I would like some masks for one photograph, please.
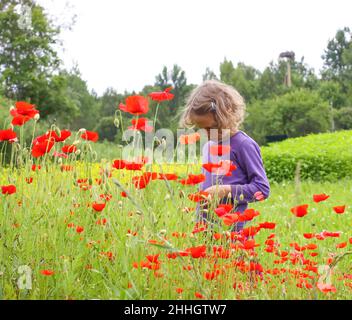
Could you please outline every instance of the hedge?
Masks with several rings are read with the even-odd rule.
[[[352,130],[344,130],[339,132],[329,133],[311,134],[304,137],[294,138],[288,139],[284,141],[274,143],[270,143],[266,146],[261,147],[262,155],[265,169],[269,180],[277,182],[294,179],[297,165],[300,160],[301,164],[300,176],[302,180],[321,181],[329,181],[333,182],[345,178],[352,178]]]

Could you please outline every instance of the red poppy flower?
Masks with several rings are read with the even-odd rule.
[[[240,234],[246,237],[253,236],[257,234],[260,230],[260,228],[259,227],[251,226],[252,227],[245,228],[240,231]]]
[[[2,194],[5,194],[10,195],[16,193],[16,186],[14,185],[9,185],[5,186],[1,186]]]
[[[98,219],[96,222],[97,225],[105,225],[107,223],[107,219],[105,218],[101,218],[103,219]]]
[[[212,280],[216,278],[220,273],[220,270],[214,270],[216,271],[209,272],[205,272],[204,275],[205,279],[208,280]]]
[[[97,132],[88,131],[86,130],[81,136],[82,139],[87,140],[94,142],[97,142],[99,138],[99,136]]]
[[[336,292],[336,288],[333,285],[329,284],[321,283],[317,283],[317,287],[321,292],[325,293],[332,292]]]
[[[312,233],[305,233],[303,234],[304,238],[309,239],[313,238],[316,236]]]
[[[254,242],[256,241],[253,238],[252,240],[248,240],[244,241],[244,242],[240,247],[245,250],[252,250],[256,247],[260,245]]]
[[[179,182],[184,185],[195,185],[201,183],[205,181],[205,176],[206,175],[202,174],[197,175],[189,174],[187,179],[181,179]]]
[[[124,169],[126,165],[126,161],[122,160],[115,160],[113,163],[112,167],[116,169]]]
[[[60,132],[60,136],[58,136],[57,132],[53,130],[52,131],[48,131],[46,134],[47,138],[52,137],[55,139],[55,142],[62,142],[66,140],[67,138],[71,136],[71,132],[68,130],[61,130]]]
[[[31,184],[33,182],[33,178],[31,177],[29,178],[25,178],[25,181],[29,184]]]
[[[340,234],[342,233],[338,232],[332,232],[328,231],[324,231],[320,233],[321,236],[326,237],[336,237],[334,238],[340,237]]]
[[[42,166],[33,164],[31,168],[32,171],[40,170],[42,168],[40,167]]]
[[[314,194],[313,197],[313,201],[317,203],[325,200],[329,198],[330,196],[323,193],[324,194]]]
[[[149,110],[149,104],[148,99],[142,96],[137,95],[135,96],[130,96],[126,98],[126,105],[122,104],[122,102],[119,106],[119,109],[125,112],[132,113],[130,114],[137,115],[146,114]]]
[[[245,221],[249,221],[253,220],[253,218],[260,215],[260,213],[252,208],[248,209],[246,209],[239,217],[239,221],[243,222]]]
[[[171,100],[174,98],[174,94],[170,93],[170,91],[174,88],[172,87],[168,87],[170,88],[166,88],[163,92],[153,92],[147,95],[152,98],[152,100],[160,102],[165,101]]]
[[[260,223],[259,226],[260,228],[265,229],[273,229],[277,226],[276,225],[275,223],[265,222],[264,223]]]
[[[142,189],[146,188],[146,187],[149,183],[150,182],[150,178],[146,175],[141,175],[143,176],[138,176],[132,177],[132,181],[136,189]]]
[[[125,169],[128,170],[136,171],[137,170],[141,170],[144,165],[143,163],[131,162],[127,162],[126,160],[125,165]]]
[[[203,231],[207,230],[207,224],[204,222],[197,222],[194,227],[192,231],[192,234],[203,232]]]
[[[35,109],[35,105],[33,105],[23,101],[18,101],[20,102],[16,102],[16,104],[15,108],[10,110],[10,113],[13,117],[12,124],[16,126],[21,126],[25,124],[28,121],[33,118],[38,114],[39,114],[39,111]]]
[[[110,201],[112,199],[112,195],[110,194],[102,194],[98,197],[100,197],[100,199],[105,199],[103,200]]]
[[[209,195],[209,193],[204,191],[201,191],[193,194],[189,194],[188,197],[191,201],[198,202],[206,200]]]
[[[146,132],[151,132],[153,129],[153,127],[148,125],[148,122],[149,120],[145,118],[139,118],[137,119],[132,119],[132,121],[131,121],[133,126],[128,127],[128,129],[133,130],[140,130]]]
[[[216,210],[214,210],[218,217],[221,217],[225,215],[231,211],[233,207],[232,205],[228,204],[221,204],[216,208],[214,209]]]
[[[62,152],[67,153],[73,153],[77,151],[77,147],[74,145],[66,145],[62,147]]]
[[[177,180],[178,178],[179,177],[175,174],[164,174],[160,173],[158,179],[163,180]]]
[[[94,202],[92,205],[92,207],[95,211],[100,212],[105,208],[106,204],[104,203],[98,203]]]
[[[305,216],[308,212],[307,210],[308,206],[308,204],[303,204],[305,205],[301,205],[291,208],[290,211],[297,217],[301,217]]]
[[[179,294],[181,294],[183,291],[183,289],[181,288],[176,288],[176,292]]]
[[[157,254],[153,255],[147,255],[146,257],[148,260],[149,261],[152,263],[159,263],[159,260],[158,259],[160,254]]]
[[[197,292],[195,292],[195,297],[201,299],[205,298],[204,297],[201,293]]]
[[[13,131],[13,129],[9,129],[7,130],[0,130],[0,142],[3,141],[9,141],[10,143],[15,142],[17,142],[18,139],[17,138],[16,132]]]
[[[181,135],[179,139],[180,139],[180,144],[185,145],[193,144],[200,140],[200,136],[201,137],[199,133],[191,133],[193,134],[185,135]]]
[[[206,246],[205,245],[194,247],[188,248],[184,251],[187,252],[191,254],[192,258],[202,258],[206,256]]]
[[[55,272],[52,270],[49,269],[45,270],[41,270],[40,272],[42,275],[49,276],[53,275]]]
[[[78,233],[82,233],[84,230],[84,228],[80,226],[77,226],[76,229],[77,234]]]
[[[336,248],[345,248],[347,246],[347,242],[343,242],[338,244],[337,243]]]
[[[203,168],[209,172],[212,172],[216,169],[220,168],[221,166],[220,164],[212,163],[206,163],[202,165]]]
[[[232,148],[228,145],[213,145],[211,146],[210,147],[210,154],[216,156],[221,156],[229,153],[231,149]]]
[[[341,214],[345,212],[345,208],[346,206],[344,205],[342,206],[337,206],[333,207],[333,209],[337,214]]]
[[[45,136],[47,135],[43,135],[38,137],[33,140],[32,155],[34,158],[40,157],[50,152],[50,151],[54,145],[55,141],[54,138],[49,138]]]
[[[229,226],[233,224],[238,222],[239,221],[239,217],[238,213],[229,213],[221,217],[225,225]]]

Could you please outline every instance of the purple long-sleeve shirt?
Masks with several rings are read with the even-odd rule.
[[[233,171],[231,176],[219,175],[209,172],[203,168],[202,171],[206,178],[202,185],[201,183],[200,189],[203,190],[213,185],[231,185],[231,199],[237,201],[235,212],[242,212],[247,209],[248,203],[257,201],[254,196],[257,191],[261,191],[265,199],[269,197],[270,191],[270,185],[264,168],[259,145],[249,136],[244,132],[239,130],[228,140],[222,143],[230,146],[230,153],[222,156],[213,156],[209,151],[211,146],[218,144],[210,140],[204,145],[203,150],[202,163],[217,163],[221,160],[230,160],[237,168]],[[243,194],[243,198],[241,200],[241,194]],[[240,229],[244,226],[241,224]]]

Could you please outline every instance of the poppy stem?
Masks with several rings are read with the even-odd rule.
[[[156,122],[158,111],[160,104],[161,103],[158,103],[156,109],[155,115],[154,118],[154,123],[153,121],[154,127],[154,131],[156,131]]]

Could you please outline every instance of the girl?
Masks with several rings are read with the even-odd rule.
[[[212,163],[211,148],[214,144],[219,145],[228,145],[230,151],[227,156],[231,162],[236,168],[231,175],[220,174],[208,171],[203,168],[202,171],[206,178],[204,182],[201,186],[201,190],[208,192],[211,198],[218,197],[221,203],[227,203],[229,200],[235,207],[232,211],[243,213],[247,208],[249,202],[261,201],[269,197],[270,189],[270,185],[265,172],[259,146],[253,139],[244,132],[238,129],[244,120],[245,108],[244,100],[238,92],[232,87],[216,80],[208,80],[194,89],[189,98],[181,120],[182,126],[197,126],[198,128],[205,129],[210,139],[203,147],[202,161],[203,165]],[[245,224],[240,222],[233,225],[232,231],[240,231]],[[206,214],[200,211],[198,206],[197,211],[198,220],[202,220],[206,219]]]

